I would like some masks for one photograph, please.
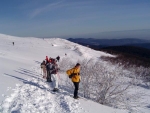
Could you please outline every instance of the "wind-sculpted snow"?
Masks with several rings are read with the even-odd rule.
[[[22,85],[16,84],[16,88],[14,89],[14,93],[9,97],[6,98],[2,105],[1,111],[0,112],[5,113],[76,113],[81,112],[80,103],[76,100],[75,100],[68,95],[64,95],[66,94],[65,91],[61,90],[62,93],[57,93],[55,94],[51,93],[52,88],[51,85],[50,85],[43,80],[39,78],[40,79],[33,79],[26,81],[24,81],[24,85]]]

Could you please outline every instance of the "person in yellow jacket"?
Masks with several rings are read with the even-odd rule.
[[[80,65],[81,64],[77,63],[74,68],[71,69],[66,71],[67,75],[68,73],[69,79],[70,77],[75,87],[74,92],[74,97],[75,99],[79,98],[78,93],[79,86],[80,78]]]

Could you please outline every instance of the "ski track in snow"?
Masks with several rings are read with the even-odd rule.
[[[68,95],[67,94],[69,93],[62,90],[59,91],[61,92],[53,93],[52,90],[52,83],[47,83],[43,78],[42,80],[42,76],[40,76],[36,79],[37,78],[33,78],[29,80],[23,81],[24,84],[22,85],[16,84],[16,88],[14,89],[14,93],[9,97],[6,98],[3,102],[0,109],[0,112],[5,113],[76,113],[83,112],[81,113],[87,112],[80,107],[80,105],[79,101],[74,99]],[[38,68],[36,67],[32,67],[31,69],[37,73],[38,72]]]

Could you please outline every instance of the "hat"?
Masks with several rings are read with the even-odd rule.
[[[79,62],[78,64],[77,62],[76,66],[80,66]]]

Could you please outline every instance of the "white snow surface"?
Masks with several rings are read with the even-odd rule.
[[[77,100],[73,99],[70,95],[74,92],[68,92],[61,88],[59,93],[53,93],[51,90],[53,89],[51,83],[47,83],[45,79],[42,78],[40,67],[40,63],[45,59],[45,55],[50,57],[55,58],[59,55],[62,60],[63,57],[67,57],[74,60],[74,62],[84,59],[89,59],[91,58],[96,60],[103,56],[113,56],[109,54],[103,52],[97,51],[91,49],[71,42],[64,39],[56,38],[43,39],[31,37],[17,37],[6,35],[0,34],[0,92],[0,112],[3,113],[128,113],[128,111],[124,110],[117,109],[105,106],[84,98],[81,98]],[[65,72],[59,74],[60,78],[66,76]],[[13,47],[12,42],[16,43]],[[66,52],[67,56],[64,56]],[[61,80],[59,85],[61,86]]]

